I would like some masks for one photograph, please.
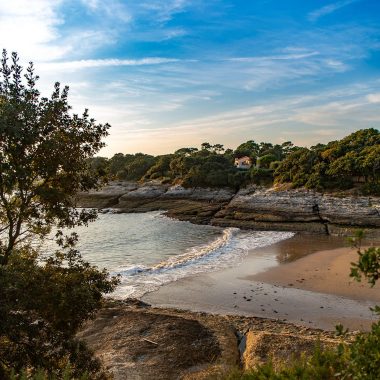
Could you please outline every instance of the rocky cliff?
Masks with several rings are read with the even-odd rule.
[[[143,212],[157,210],[165,210],[168,216],[197,223],[208,223],[220,226],[232,226],[250,229],[296,231],[337,235],[351,235],[355,229],[360,228],[366,230],[367,236],[380,237],[380,197],[360,197],[348,196],[342,197],[303,190],[293,190],[279,191],[256,187],[251,187],[242,189],[236,193],[230,189],[212,189],[200,188],[186,189],[180,186],[161,185],[156,183],[140,184],[125,182],[113,182],[100,190],[77,194],[77,205],[81,207],[92,207],[100,209],[106,212],[112,208],[113,212]]]

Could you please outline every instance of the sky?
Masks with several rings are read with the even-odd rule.
[[[22,63],[33,61],[40,78],[39,87],[44,95],[50,94],[56,81],[70,86],[69,101],[75,113],[82,113],[85,107],[98,122],[111,124],[110,134],[100,155],[109,157],[118,152],[129,153],[143,152],[157,155],[172,152],[181,147],[200,146],[201,142],[221,143],[227,148],[236,148],[240,143],[251,140],[279,143],[290,140],[298,145],[306,146],[338,139],[360,128],[380,128],[380,0],[85,0],[0,0],[0,48],[18,52]]]

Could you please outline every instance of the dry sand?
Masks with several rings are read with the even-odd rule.
[[[380,302],[380,283],[371,288],[364,278],[360,283],[349,277],[351,263],[357,261],[358,257],[356,249],[345,247],[331,250],[323,250],[299,259],[293,262],[282,265],[272,268],[267,271],[252,276],[248,276],[247,279],[285,287],[289,287],[327,294],[331,294],[357,300],[364,300]]]

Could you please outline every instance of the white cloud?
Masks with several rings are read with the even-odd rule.
[[[168,0],[164,1],[158,0],[151,0],[147,2],[146,1],[141,3],[142,8],[154,13],[154,17],[156,21],[160,22],[165,23],[171,20],[175,14],[183,12],[189,4],[189,0]]]
[[[211,77],[216,75],[218,72],[223,71],[221,76],[229,76],[231,85],[240,82],[240,87],[248,91],[259,89],[278,87],[289,81],[300,80],[312,80],[321,75],[325,76],[350,70],[350,65],[342,61],[346,58],[337,52],[327,52],[325,48],[321,47],[322,51],[307,51],[290,54],[279,54],[271,56],[239,57],[230,58],[225,65],[221,64],[212,72]]]
[[[359,97],[354,99],[348,99],[337,101],[332,101],[319,104],[314,106],[302,107],[295,112],[291,119],[292,120],[319,127],[332,127],[341,128],[344,126],[349,126],[357,128],[362,127],[369,127],[368,123],[375,121],[380,123],[380,116],[375,108],[367,102],[365,97]]]
[[[334,12],[355,2],[360,1],[358,0],[341,0],[324,6],[309,13],[308,17],[310,21],[316,21],[321,17],[325,16]]]
[[[22,57],[34,60],[40,58],[44,58],[55,59],[60,58],[67,53],[68,47],[51,44],[61,36],[57,28],[64,22],[58,14],[57,10],[61,3],[61,0],[11,0],[0,0],[0,47],[5,48],[10,51],[17,51]]]
[[[91,12],[98,12],[103,14],[103,16],[107,16],[113,19],[113,20],[117,20],[121,21],[125,23],[130,23],[133,19],[132,13],[128,8],[122,1],[114,0],[106,0],[108,1],[100,0],[81,0],[81,3],[88,8]]]
[[[42,64],[39,65],[39,67],[45,70],[69,70],[73,71],[86,68],[106,67],[117,66],[135,66],[156,65],[168,63],[178,62],[178,59],[155,57],[148,57],[150,58],[136,59],[94,59],[86,60],[54,62]]]
[[[372,93],[374,94],[369,94],[367,97],[368,101],[371,103],[380,103],[380,93]]]
[[[260,62],[277,61],[298,60],[307,58],[320,55],[320,53],[316,51],[312,51],[310,52],[304,52],[295,54],[295,53],[291,54],[287,54],[268,56],[243,57],[238,57],[227,59],[234,62]]]
[[[115,43],[116,37],[112,28],[88,27],[78,27],[71,30],[65,29],[65,19],[61,8],[64,3],[64,0],[0,0],[0,49],[6,48],[9,52],[16,51],[19,55],[21,60],[39,62],[48,62],[60,60],[69,56],[78,55],[86,55],[98,48],[105,45]],[[91,1],[95,4],[95,0]]]

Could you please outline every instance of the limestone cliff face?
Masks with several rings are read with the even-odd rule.
[[[234,225],[240,225],[249,228],[267,229],[276,227],[298,231],[338,234],[352,234],[352,228],[365,228],[376,229],[380,228],[380,198],[370,197],[339,197],[302,190],[275,191],[271,189],[258,189],[252,188],[240,190],[226,207],[221,210],[214,216],[212,223],[219,225],[228,225],[229,221]]]
[[[114,182],[98,191],[78,194],[77,203],[79,207],[94,207],[100,209],[112,208],[122,212],[143,212],[157,210],[166,210],[168,215],[183,220],[189,220],[196,223],[210,223],[214,225],[267,230],[283,230],[342,235],[349,235],[357,228],[365,228],[369,236],[380,236],[380,197],[356,197],[350,196],[340,197],[303,190],[296,190],[278,191],[271,189],[252,187],[245,188],[236,193],[230,189],[212,189],[202,188],[186,189],[180,186],[161,185],[156,183],[140,184],[125,182]]]

